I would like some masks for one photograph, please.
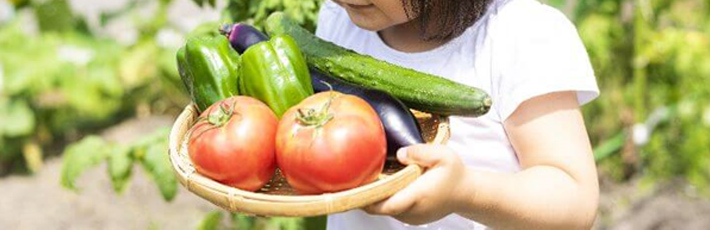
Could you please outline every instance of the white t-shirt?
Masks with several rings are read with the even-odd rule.
[[[344,47],[402,66],[447,78],[486,91],[493,98],[493,105],[489,113],[479,118],[450,117],[451,137],[447,144],[460,155],[466,166],[478,170],[501,172],[518,172],[520,168],[515,152],[507,137],[503,123],[516,109],[525,100],[551,92],[576,91],[580,105],[589,102],[598,96],[599,92],[588,56],[574,25],[560,11],[533,0],[493,0],[485,15],[459,37],[436,49],[418,53],[406,53],[395,50],[385,44],[376,32],[364,30],[353,24],[344,9],[329,0],[321,7],[316,35]],[[484,229],[484,226],[455,214],[450,215],[436,222],[421,226],[409,226],[389,217],[369,215],[359,209],[343,213],[330,215],[328,219],[328,229]]]

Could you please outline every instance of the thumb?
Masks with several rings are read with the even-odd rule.
[[[441,162],[445,155],[444,153],[440,153],[440,149],[437,145],[422,144],[417,145],[413,145],[408,147],[402,148],[397,152],[397,158],[401,163],[406,165],[415,164],[426,168],[430,168],[435,166]]]

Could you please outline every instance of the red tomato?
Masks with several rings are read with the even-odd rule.
[[[356,187],[374,181],[383,169],[386,155],[386,136],[381,122],[376,112],[367,102],[355,96],[343,94],[332,91],[317,94],[310,97],[288,110],[283,116],[279,124],[276,140],[276,157],[278,165],[289,184],[301,194],[317,194],[327,192],[336,192]]]
[[[221,183],[244,190],[255,191],[264,186],[273,176],[275,169],[275,138],[278,121],[277,117],[267,105],[255,99],[249,97],[237,96],[216,103],[208,108],[200,117],[198,122],[192,129],[188,149],[190,157],[197,171],[202,174]]]

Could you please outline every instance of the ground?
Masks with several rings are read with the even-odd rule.
[[[60,187],[61,158],[53,158],[48,160],[40,172],[33,176],[17,175],[0,178],[0,215],[0,229],[146,229],[150,227],[161,229],[195,229],[206,213],[216,208],[181,188],[174,201],[170,203],[164,202],[155,184],[146,176],[141,166],[133,167],[133,176],[124,194],[118,195],[113,191],[105,164],[85,172],[77,182],[80,192],[74,192]],[[149,133],[159,127],[169,126],[172,121],[171,117],[153,117],[147,119],[130,121],[106,131],[101,135],[106,139],[115,140],[122,136],[125,142],[137,138],[144,133]]]
[[[601,184],[601,192],[599,214],[595,225],[595,229],[613,229],[624,230],[647,229],[710,229],[710,219],[706,218],[710,215],[710,200],[701,198],[691,185],[681,180],[670,181],[651,187],[645,186],[638,178],[622,184],[606,182]]]

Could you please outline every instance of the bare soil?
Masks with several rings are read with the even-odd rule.
[[[145,229],[149,228],[166,229],[195,229],[206,213],[217,209],[181,187],[173,203],[168,203],[163,200],[154,182],[150,180],[139,165],[133,168],[131,181],[123,194],[116,194],[112,188],[105,164],[86,171],[77,182],[79,193],[60,187],[60,176],[62,161],[59,157],[48,160],[40,172],[32,176],[14,175],[0,179],[0,229]],[[105,139],[123,142],[134,140],[160,127],[169,126],[172,121],[172,117],[152,117],[147,119],[129,121],[108,130],[102,135]]]

